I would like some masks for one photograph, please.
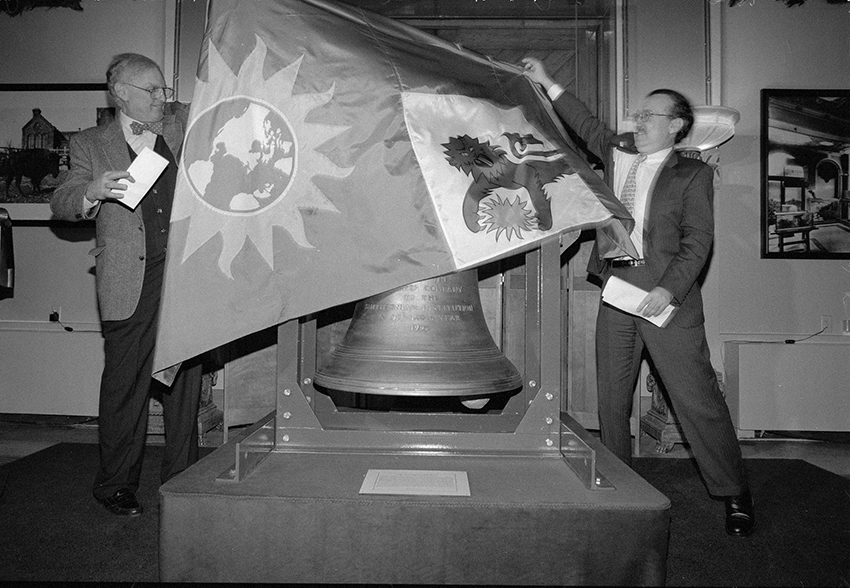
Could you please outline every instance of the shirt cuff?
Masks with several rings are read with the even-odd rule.
[[[550,100],[554,101],[558,99],[560,95],[564,93],[564,89],[560,84],[555,84],[547,90],[547,95],[549,96]]]
[[[94,217],[100,204],[100,200],[93,203],[84,197],[83,200],[83,217],[89,219]]]

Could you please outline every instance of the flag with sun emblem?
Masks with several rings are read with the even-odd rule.
[[[621,221],[629,217],[600,179],[576,153],[547,101],[516,66],[494,61],[387,18],[328,0],[212,0],[174,199],[154,369],[165,382],[180,362],[239,338],[296,317],[531,249],[541,239],[592,226],[604,231],[626,251],[632,247]]]

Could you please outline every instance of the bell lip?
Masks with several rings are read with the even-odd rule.
[[[421,382],[390,384],[382,385],[371,380],[358,379],[348,376],[344,378],[325,375],[321,377],[317,373],[313,384],[328,390],[351,393],[393,396],[438,397],[474,397],[520,391],[522,387],[522,377],[507,377],[496,379],[470,387],[463,387],[462,383],[443,383]]]

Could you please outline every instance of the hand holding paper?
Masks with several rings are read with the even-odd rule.
[[[127,189],[123,191],[112,190],[117,194],[123,194],[123,198],[118,201],[132,210],[135,209],[168,165],[168,161],[149,148],[145,147],[132,162],[128,170],[135,182],[127,184]]]
[[[651,290],[637,308],[637,311],[643,316],[659,316],[672,302],[673,294],[660,286],[656,286]]]
[[[615,276],[610,276],[602,293],[603,301],[628,313],[641,317],[660,327],[666,326],[677,308],[669,304],[660,315],[652,317],[646,317],[636,310],[646,296],[648,292]]]

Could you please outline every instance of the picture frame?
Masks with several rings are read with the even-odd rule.
[[[761,257],[793,259],[850,259],[850,193],[848,185],[848,172],[850,168],[850,90],[778,89],[761,89]]]
[[[110,102],[106,83],[67,83],[63,84],[0,84],[0,207],[5,208],[15,224],[39,224],[52,220],[49,202],[52,191],[63,181],[69,167],[68,146],[71,136],[83,129],[108,122],[117,112]],[[16,179],[21,172],[20,185]]]

